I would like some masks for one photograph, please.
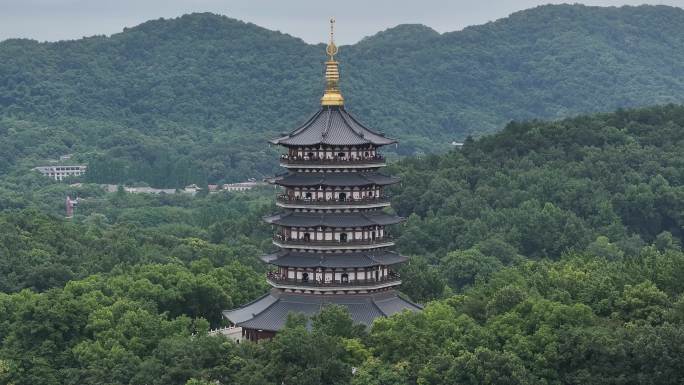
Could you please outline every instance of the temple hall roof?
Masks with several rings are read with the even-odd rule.
[[[263,218],[268,223],[291,227],[334,227],[349,228],[380,225],[382,226],[400,223],[404,218],[391,214],[380,211],[367,211],[363,212],[339,213],[324,212],[320,213],[290,212],[284,212]]]
[[[285,136],[271,140],[270,143],[291,146],[329,145],[334,146],[370,145],[381,146],[396,143],[394,139],[388,138],[368,128],[358,121],[341,106],[324,106],[301,126]]]
[[[398,178],[389,176],[375,172],[292,172],[275,178],[274,183],[279,185],[288,187],[309,186],[331,186],[350,187],[374,185],[391,185],[399,182]]]
[[[233,323],[244,328],[269,331],[279,331],[284,327],[288,313],[293,312],[312,316],[318,313],[326,304],[333,304],[345,306],[349,311],[353,321],[367,326],[371,325],[374,319],[391,315],[405,310],[414,311],[422,310],[420,306],[400,297],[396,291],[388,291],[366,294],[343,295],[303,294],[285,293],[277,289],[272,289],[271,292],[248,304],[236,309],[223,311],[223,316]]]
[[[387,266],[405,262],[408,258],[392,251],[378,250],[372,250],[365,252],[337,252],[331,253],[307,252],[283,251],[262,256],[261,259],[265,262],[276,266],[295,267],[312,267],[335,268],[347,268],[368,267],[382,265]]]

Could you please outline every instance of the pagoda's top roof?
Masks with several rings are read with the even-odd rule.
[[[276,266],[293,267],[312,267],[335,268],[345,268],[368,267],[381,265],[386,266],[405,262],[408,258],[391,251],[379,250],[371,250],[364,252],[343,252],[327,253],[305,252],[283,251],[276,253],[262,256],[261,259],[265,262]]]
[[[340,146],[367,145],[381,146],[396,143],[396,140],[387,137],[368,128],[358,121],[341,106],[324,106],[308,120],[308,121],[298,128],[286,135],[272,140],[269,142],[289,146],[301,146],[324,145]]]
[[[309,317],[317,314],[327,304],[334,304],[344,306],[348,309],[351,317],[354,322],[369,326],[375,318],[391,315],[405,310],[416,311],[421,310],[420,306],[398,296],[396,291],[386,291],[368,294],[341,295],[303,294],[286,293],[274,288],[271,292],[244,306],[233,310],[224,311],[223,316],[235,324],[244,328],[269,331],[278,331],[283,328],[289,312],[302,313]]]
[[[399,182],[399,178],[389,176],[375,172],[292,172],[275,178],[274,183],[279,185],[288,187],[307,186],[334,186],[349,187],[375,185],[387,185],[394,184]]]
[[[324,213],[299,212],[290,212],[280,213],[263,218],[267,223],[291,227],[336,227],[349,228],[379,225],[383,226],[400,223],[404,218],[391,214],[380,211],[367,211],[363,212],[339,213],[324,212]]]

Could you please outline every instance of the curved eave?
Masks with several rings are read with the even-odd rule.
[[[378,173],[373,172],[367,173],[343,172],[292,172],[283,176],[279,176],[273,180],[275,184],[286,187],[324,186],[337,187],[356,187],[373,185],[384,186],[395,184],[400,182],[399,178],[393,177]]]
[[[330,106],[332,107],[323,107],[310,118],[301,126],[288,134],[268,141],[275,145],[294,146],[316,146],[320,145],[337,146],[356,146],[367,145],[382,146],[397,143],[395,139],[386,137],[382,134],[368,128],[351,115],[343,107]]]
[[[273,245],[283,249],[304,250],[325,252],[326,251],[334,251],[339,250],[350,251],[371,250],[387,248],[395,245],[394,240],[381,240],[370,243],[340,242],[333,242],[326,244],[318,244],[306,242],[285,242],[278,240],[273,240]]]
[[[312,253],[290,252],[280,252],[261,256],[260,259],[266,263],[281,267],[308,268],[315,268],[319,267],[328,268],[362,268],[378,266],[389,266],[399,264],[407,261],[409,258],[393,252],[363,253]]]
[[[264,221],[271,224],[289,227],[303,227],[307,228],[322,227],[345,228],[352,228],[372,226],[378,225],[383,226],[398,224],[405,220],[405,219],[396,215],[381,212],[373,213],[364,212],[348,213],[311,213],[292,212],[288,213],[280,213],[270,216],[264,217]]]
[[[307,203],[293,203],[276,201],[276,206],[279,207],[289,209],[314,209],[319,210],[326,209],[324,210],[368,209],[376,209],[390,206],[390,201],[381,201],[369,203],[359,203],[351,202],[348,204],[326,204],[325,202]]]
[[[267,282],[273,287],[286,290],[292,290],[305,293],[311,292],[321,294],[335,294],[341,291],[345,291],[366,292],[387,289],[401,285],[401,280],[397,279],[375,282],[370,282],[362,284],[356,284],[352,285],[344,284],[322,285],[315,285],[313,286],[305,283],[289,281],[280,281],[267,278]]]
[[[270,293],[246,305],[239,308],[222,312],[223,316],[231,322],[241,327],[251,329],[277,332],[284,327],[288,314],[292,312],[301,313],[309,317],[319,313],[322,308],[329,304],[341,305],[347,308],[353,321],[369,327],[375,318],[386,317],[404,311],[420,311],[422,307],[402,297],[395,290],[366,294],[304,294],[284,293],[277,289],[273,289]]]
[[[339,143],[324,141],[319,141],[301,142],[293,143],[288,136],[278,138],[268,140],[268,143],[275,145],[281,145],[287,147],[306,147],[329,146],[354,146],[373,145],[378,147],[385,146],[398,143],[398,140],[394,139],[389,139],[385,142],[380,143],[376,142],[364,141],[347,141],[344,143]]]
[[[346,164],[342,163],[334,164],[329,164],[317,163],[313,160],[311,163],[303,164],[290,164],[282,162],[279,165],[284,168],[291,169],[329,169],[333,170],[338,169],[355,170],[362,169],[376,169],[386,167],[386,163],[364,163],[356,164],[350,163]]]

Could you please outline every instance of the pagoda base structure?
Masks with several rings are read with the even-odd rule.
[[[404,310],[417,311],[421,310],[420,306],[399,296],[398,292],[394,290],[379,291],[365,294],[311,294],[289,293],[281,289],[273,288],[270,292],[250,303],[236,309],[224,311],[223,316],[234,324],[241,327],[244,338],[251,341],[257,341],[261,339],[271,338],[284,327],[290,312],[302,314],[308,317],[316,315],[327,305],[339,305],[347,308],[352,319],[356,323],[370,327],[374,319],[381,317],[387,317]]]

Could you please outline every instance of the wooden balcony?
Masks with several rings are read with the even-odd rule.
[[[278,207],[289,208],[305,208],[328,209],[359,208],[357,209],[368,208],[374,208],[385,207],[390,205],[389,197],[385,196],[381,197],[364,198],[354,199],[323,199],[299,198],[291,197],[285,194],[277,196],[276,200],[276,204]]]
[[[372,157],[353,158],[347,157],[322,158],[314,157],[294,157],[286,155],[282,155],[280,159],[280,166],[288,168],[368,168],[381,167],[386,165],[385,158],[380,155]]]
[[[302,279],[292,279],[284,278],[276,272],[269,272],[266,277],[268,282],[274,287],[298,290],[327,291],[352,290],[375,290],[395,286],[401,284],[400,274],[391,271],[389,276],[377,280],[373,279],[361,280],[347,280],[343,281],[339,280],[322,281],[311,278],[306,280]],[[316,274],[312,272],[311,275],[313,276]]]
[[[394,238],[388,235],[381,238],[356,240],[350,239],[345,241],[337,240],[314,240],[287,238],[277,234],[273,238],[273,244],[278,247],[282,248],[312,250],[362,250],[394,246]]]

